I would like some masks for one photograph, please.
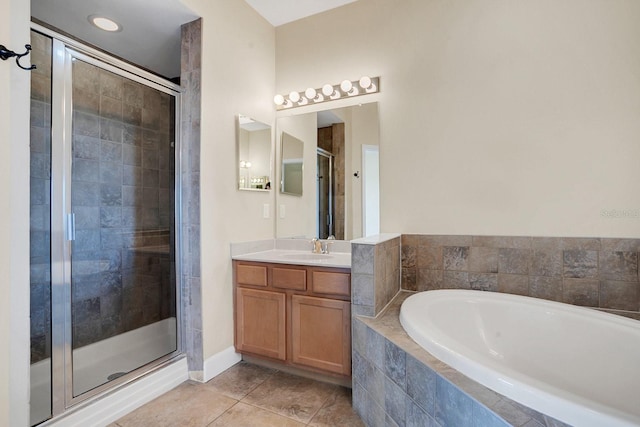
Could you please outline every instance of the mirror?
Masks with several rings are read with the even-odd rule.
[[[238,189],[252,191],[269,191],[271,187],[272,161],[272,135],[271,126],[243,115],[238,115],[237,126],[237,154],[238,176]]]
[[[302,177],[303,194],[296,197],[280,192],[276,194],[277,219],[276,224],[276,238],[302,237],[307,238],[317,237],[325,239],[332,234],[337,240],[350,240],[379,233],[379,166],[378,159],[379,133],[378,106],[377,102],[302,114],[294,112],[277,117],[276,136],[283,140],[282,146],[276,148],[282,152],[285,148],[285,140],[292,138],[301,141],[304,147]],[[286,166],[279,163],[277,174],[282,174]]]
[[[284,132],[282,133],[281,164],[281,193],[298,196],[302,196],[303,192],[303,163],[304,143],[300,140]]]

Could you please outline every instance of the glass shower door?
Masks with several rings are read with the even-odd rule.
[[[333,209],[333,154],[319,148],[317,150],[317,206],[318,218],[317,220],[318,238],[325,239],[334,234],[333,220],[334,216]]]
[[[176,229],[179,200],[179,166],[176,162],[178,110],[180,94],[176,85],[42,28],[32,32],[33,60],[39,66],[31,75],[30,257],[31,329],[31,426],[59,416],[78,403],[139,377],[178,354],[178,268],[176,264]]]
[[[131,78],[126,74],[79,54],[73,53],[71,62],[72,110],[70,209],[67,220],[70,235],[71,335],[73,399],[109,381],[116,381],[124,375],[177,350],[175,242],[175,96]]]

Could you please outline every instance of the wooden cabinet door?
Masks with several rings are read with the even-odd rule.
[[[351,371],[350,322],[350,302],[322,298],[292,295],[292,361],[297,364],[309,366],[344,375],[350,375]]]
[[[242,352],[247,352],[282,360],[286,360],[286,320],[285,297],[284,293],[241,288],[236,288],[236,350]]]

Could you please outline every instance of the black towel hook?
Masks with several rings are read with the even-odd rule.
[[[20,59],[25,56],[29,54],[32,48],[30,44],[25,44],[26,51],[22,54],[18,54],[13,51],[7,49],[4,45],[0,45],[0,59],[6,60],[12,57],[16,57],[16,63],[21,69],[26,70],[31,70],[36,69],[36,65],[31,65],[30,67],[26,67],[20,64]]]

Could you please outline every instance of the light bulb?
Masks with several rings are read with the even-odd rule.
[[[252,164],[250,163],[252,162],[248,161],[245,163],[246,168],[250,168]]]
[[[240,162],[240,166],[241,168],[245,168],[246,166],[246,162],[242,160]]]
[[[340,85],[341,90],[346,93],[350,92],[353,86],[351,81],[348,80],[344,80]]]
[[[317,91],[313,88],[309,87],[311,88],[307,88],[305,92],[305,96],[310,100],[313,100],[316,96],[317,95]]]
[[[363,76],[359,81],[359,86],[363,89],[367,89],[370,87],[371,87],[372,82],[370,77],[366,76]]]
[[[299,100],[300,102],[300,94],[297,92],[293,91],[289,94],[289,98],[292,102],[297,103]]]
[[[359,94],[359,92],[357,88],[353,86],[352,82],[348,80],[344,80],[341,84],[340,86],[341,90],[347,94],[349,96],[354,96]]]
[[[322,92],[325,96],[329,97],[330,96],[334,93],[334,88],[333,86],[329,84],[325,84],[322,88]]]
[[[274,96],[274,103],[278,106],[282,106],[285,102],[285,100],[283,96],[279,94],[278,94]]]

